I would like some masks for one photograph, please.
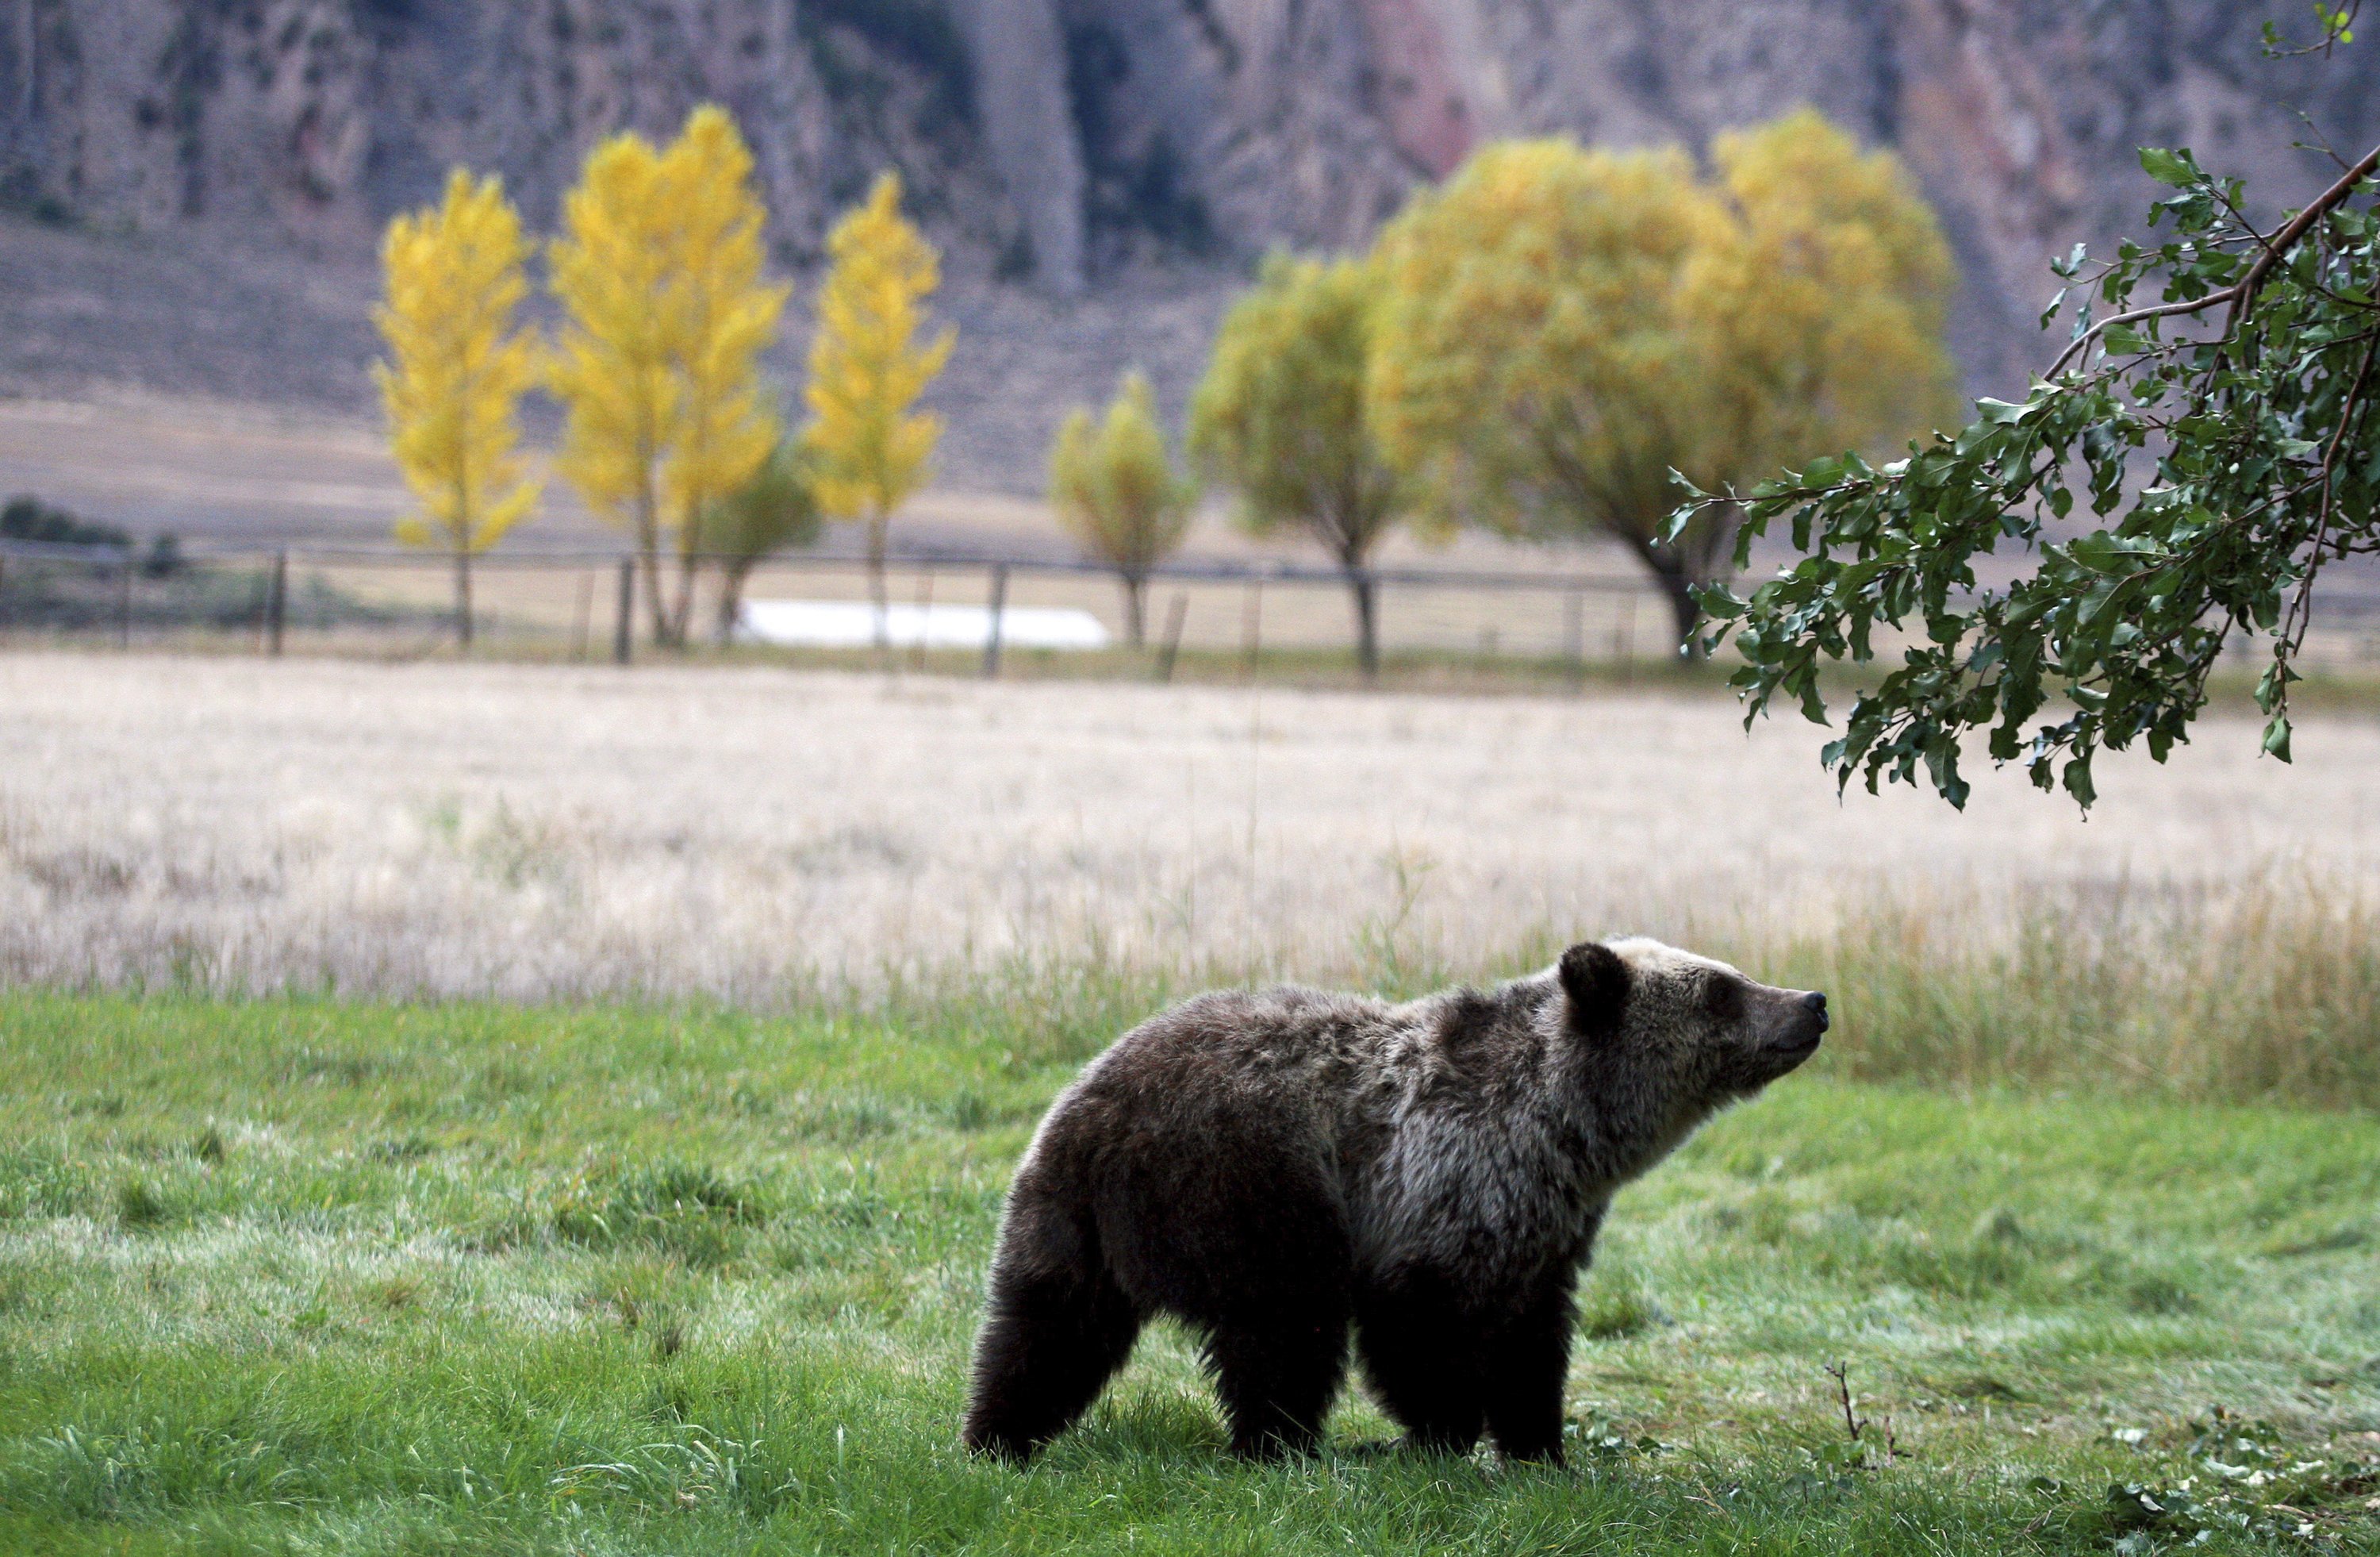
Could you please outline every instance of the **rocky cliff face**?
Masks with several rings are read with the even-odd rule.
[[[1101,72],[1075,71],[1076,102],[1094,163],[1130,161],[1137,145],[1173,148],[1184,201],[1232,246],[1343,244],[1360,239],[1416,180],[1442,175],[1484,139],[1556,133],[1620,145],[1677,140],[1699,148],[1716,131],[1812,103],[1870,140],[1894,145],[1916,170],[1943,214],[1969,282],[1958,320],[1959,346],[1973,374],[2003,383],[2034,361],[2032,316],[2049,289],[2045,261],[2079,240],[2102,241],[2136,225],[2154,190],[2136,169],[2137,146],[2188,144],[2276,202],[2313,187],[2324,164],[2289,146],[2303,135],[2300,111],[2359,149],[2380,131],[2380,74],[2367,58],[2277,64],[2262,59],[2258,30],[2268,17],[2295,27],[2304,8],[2237,0],[1345,0],[1333,6],[1269,0],[1062,0],[1075,52],[1114,62]]]
[[[499,170],[536,217],[549,220],[590,144],[622,127],[665,134],[702,100],[727,103],[751,136],[783,249],[796,258],[814,246],[833,207],[856,194],[878,165],[906,168],[938,225],[965,249],[995,248],[1010,214],[977,144],[974,63],[948,14],[926,0],[0,0],[0,188],[18,207],[65,213],[89,223],[255,229],[324,246],[364,246],[390,213],[431,196],[453,163]]]
[[[2316,182],[2317,160],[2289,150],[2301,108],[2343,140],[2380,133],[2380,76],[2364,57],[2277,66],[2258,58],[2259,23],[2304,9],[2275,0],[0,0],[0,206],[101,233],[128,229],[200,246],[229,236],[326,259],[364,257],[386,215],[430,195],[452,163],[501,170],[535,221],[548,222],[592,140],[624,126],[662,134],[704,99],[730,105],[755,143],[782,260],[797,267],[816,257],[826,225],[880,166],[899,166],[960,283],[1106,296],[1153,267],[1226,279],[1266,247],[1359,244],[1416,183],[1443,174],[1488,137],[1560,132],[1613,143],[1705,142],[1714,130],[1810,103],[1909,159],[1941,210],[1968,276],[1957,341],[1975,383],[2008,387],[2039,355],[2030,325],[2050,253],[2130,227],[2149,197],[2131,154],[2138,143],[2188,143],[2277,200]]]

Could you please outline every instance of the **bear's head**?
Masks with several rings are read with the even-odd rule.
[[[1664,1150],[1712,1113],[1734,1101],[1749,1097],[1812,1057],[1829,1024],[1824,993],[1768,986],[1752,980],[1733,967],[1644,937],[1575,944],[1563,954],[1556,970],[1564,1003],[1564,1025],[1578,1048],[1598,1107],[1630,1119]]]

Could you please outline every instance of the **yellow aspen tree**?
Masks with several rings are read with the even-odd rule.
[[[1197,490],[1195,482],[1177,470],[1158,421],[1152,391],[1144,374],[1129,371],[1101,420],[1079,406],[1067,415],[1053,444],[1049,491],[1061,525],[1094,557],[1115,570],[1124,590],[1127,639],[1135,648],[1145,641],[1144,591],[1149,572],[1180,547],[1189,531]]]
[[[669,370],[662,300],[674,261],[662,200],[660,154],[643,137],[628,131],[605,140],[590,152],[579,183],[565,200],[564,234],[549,249],[550,284],[565,318],[549,383],[566,411],[559,468],[599,518],[627,530],[638,554],[655,640],[668,642],[661,569],[662,516],[658,468],[679,419],[679,388]]]
[[[763,282],[765,208],[751,188],[753,157],[727,113],[714,105],[698,108],[662,160],[662,187],[678,251],[665,317],[665,352],[678,383],[678,427],[660,474],[679,546],[678,598],[671,614],[673,640],[683,644],[688,634],[706,513],[746,487],[770,458],[781,434],[777,418],[759,390],[758,357],[772,341],[790,289]]]
[[[842,217],[829,237],[831,269],[819,298],[806,398],[812,416],[803,440],[820,458],[818,490],[822,510],[833,519],[864,521],[879,647],[886,643],[885,534],[892,512],[921,481],[942,427],[938,415],[912,411],[918,396],[947,362],[955,337],[947,328],[929,345],[917,344],[926,299],[940,285],[937,252],[899,213],[901,184],[895,174],[880,176],[867,201]]]
[[[441,205],[395,217],[382,241],[385,294],[375,318],[390,356],[374,369],[388,421],[392,454],[420,508],[398,521],[395,535],[405,544],[447,551],[453,559],[458,642],[468,651],[473,635],[470,564],[532,510],[541,490],[518,458],[517,403],[539,374],[539,348],[533,334],[515,328],[515,314],[528,289],[523,267],[529,249],[517,214],[494,176],[479,179],[458,167],[451,176]]]
[[[788,291],[762,281],[764,208],[750,187],[750,151],[722,109],[696,109],[679,138],[663,151],[630,132],[597,147],[565,206],[565,235],[552,247],[552,281],[567,320],[551,384],[568,410],[561,467],[597,515],[628,530],[638,551],[654,639],[669,646],[686,642],[704,510],[747,483],[775,445],[779,426],[759,392],[757,359],[773,336]],[[674,589],[663,578],[664,543],[674,552]]]

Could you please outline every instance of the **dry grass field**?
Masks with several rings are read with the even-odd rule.
[[[1305,976],[1389,982],[1504,967],[1574,933],[1638,929],[1759,955],[1892,920],[1948,944],[2002,945],[2046,908],[2102,937],[2127,926],[2164,937],[2146,955],[2176,958],[2170,916],[2349,914],[2380,870],[2380,724],[2348,713],[2311,721],[2293,768],[2258,758],[2251,727],[2215,717],[2169,767],[2115,759],[2090,819],[2001,773],[1981,784],[1966,815],[1909,791],[1838,800],[1799,720],[1742,731],[1731,702],[1708,693],[1484,699],[1111,684],[1023,685],[726,668],[353,663],[22,653],[0,661],[0,979],[501,997],[699,996],[764,1004],[802,991],[1025,961],[1081,960],[1179,977]]]
[[[2294,769],[2256,760],[2253,727],[2218,717],[2170,768],[2111,764],[2090,821],[2003,775],[1963,815],[1908,792],[1836,804],[1803,725],[1743,732],[1709,690],[1493,699],[802,673],[752,666],[385,663],[46,652],[0,656],[0,1551],[1338,1553],[2380,1552],[2380,1186],[2368,1112],[2380,1104],[2380,837],[2370,799],[2380,724],[2342,711],[2306,719]],[[1840,1019],[1812,1070],[1713,1124],[1619,1202],[1581,1295],[1563,1471],[1390,1451],[1386,1418],[1351,1393],[1319,1456],[1273,1467],[1228,1461],[1193,1336],[1160,1326],[1085,1426],[1026,1472],[968,1461],[953,1434],[1001,1191],[1042,1108],[1084,1058],[1186,983],[1282,973],[1401,990],[1529,964],[1572,934],[1633,927],[1671,935],[1835,994]]]

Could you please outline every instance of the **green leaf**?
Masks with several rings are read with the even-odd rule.
[[[1843,460],[1838,457],[1822,456],[1809,461],[1798,474],[1799,485],[1814,489],[1829,487],[1842,480],[1845,468]]]
[[[2291,762],[2290,748],[2292,730],[2291,723],[2285,714],[2274,716],[2267,724],[2262,744],[2264,751],[2285,763]]]
[[[2164,149],[2144,147],[2139,151],[2139,159],[2143,171],[2158,181],[2172,187],[2186,188],[2197,181],[2199,172],[2186,151],[2180,153]]]
[[[2269,715],[2274,712],[2287,681],[2294,678],[2289,675],[2285,663],[2277,661],[2266,668],[2259,678],[2254,689],[2253,698],[2259,711]]]

